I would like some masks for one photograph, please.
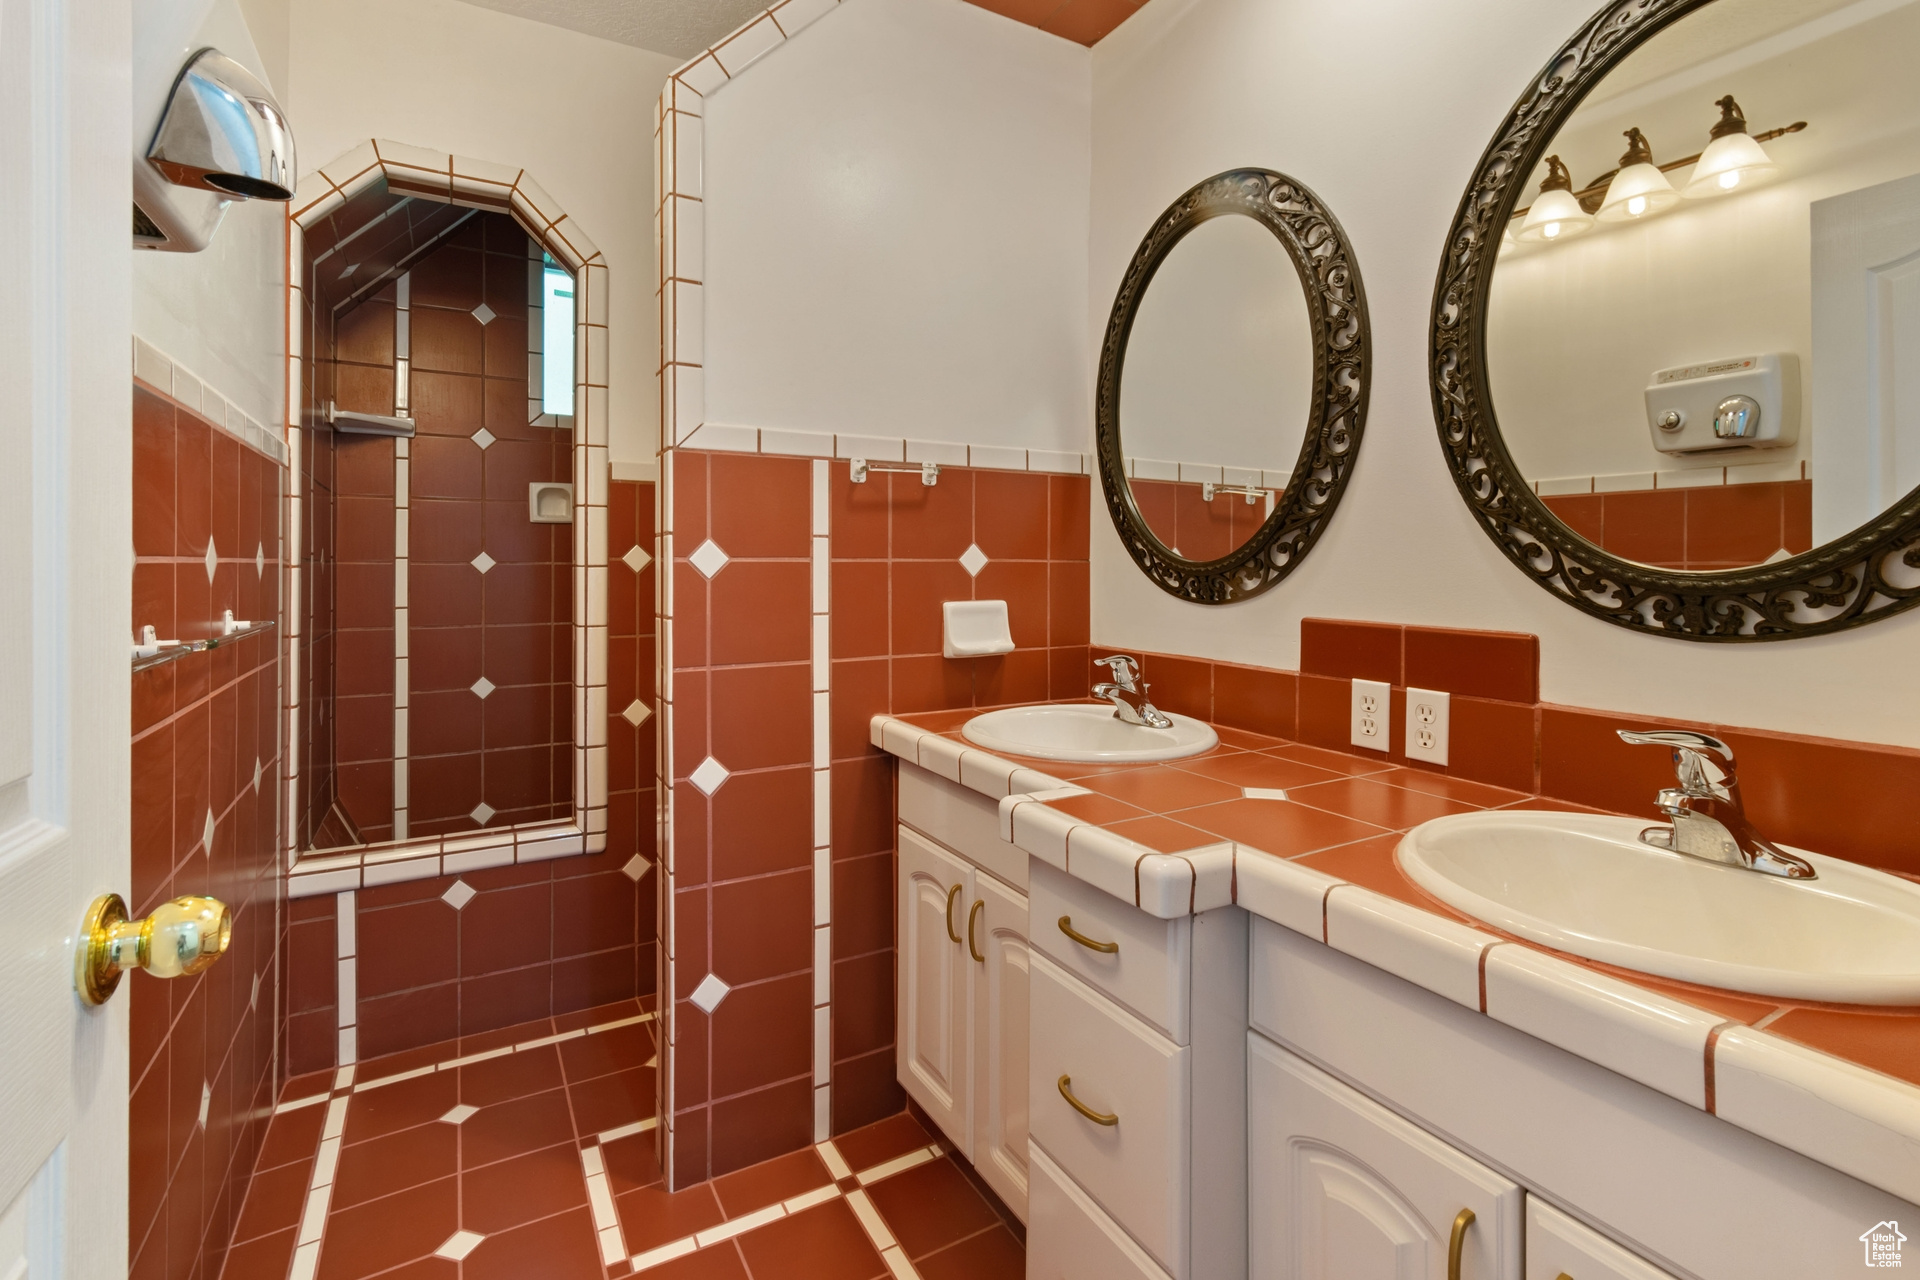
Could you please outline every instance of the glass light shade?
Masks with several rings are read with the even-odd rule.
[[[1610,222],[1629,221],[1654,215],[1676,204],[1680,198],[1660,169],[1649,163],[1636,163],[1621,169],[1610,182],[1605,198],[1597,215],[1601,220]]]
[[[1517,235],[1518,240],[1529,243],[1564,240],[1586,232],[1593,225],[1593,216],[1585,211],[1570,191],[1556,188],[1541,192],[1530,208]]]
[[[1686,197],[1694,199],[1721,196],[1740,188],[1756,185],[1775,175],[1779,169],[1759,143],[1746,133],[1732,133],[1712,140],[1700,157],[1683,192]]]

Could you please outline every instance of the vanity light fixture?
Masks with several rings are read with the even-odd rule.
[[[1550,173],[1540,186],[1540,194],[1529,209],[1516,237],[1520,242],[1535,243],[1568,239],[1591,229],[1595,218],[1575,198],[1569,171],[1556,154],[1546,158]]]
[[[1633,220],[1655,215],[1677,204],[1680,197],[1659,167],[1654,165],[1650,144],[1640,129],[1634,126],[1623,133],[1628,140],[1628,151],[1620,158],[1620,167],[1610,181],[1597,215],[1600,220],[1609,222]]]
[[[1728,94],[1714,104],[1721,109],[1721,117],[1711,131],[1711,140],[1700,156],[1682,193],[1689,199],[1711,198],[1727,194],[1739,187],[1754,185],[1777,175],[1778,167],[1757,140],[1748,134],[1745,116],[1734,97]]]

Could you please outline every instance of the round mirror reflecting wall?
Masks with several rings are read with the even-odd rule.
[[[1136,253],[1115,303],[1102,355],[1097,410],[1103,486],[1122,541],[1150,578],[1173,594],[1201,603],[1223,603],[1255,594],[1283,578],[1316,539],[1337,501],[1357,449],[1365,413],[1368,335],[1359,276],[1338,225],[1308,189],[1270,170],[1235,170],[1200,183],[1162,214]]]
[[[1917,599],[1920,490],[1920,81],[1905,66],[1920,41],[1920,3],[1862,5],[1836,0],[1624,0],[1598,13],[1531,86],[1488,152],[1456,219],[1435,309],[1435,406],[1456,479],[1490,535],[1541,584],[1610,621],[1696,639],[1766,639],[1845,627]]]

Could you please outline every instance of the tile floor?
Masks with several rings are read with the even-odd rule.
[[[631,1001],[291,1081],[275,1111],[223,1272],[224,1280],[426,1280],[528,1280],[612,1280],[640,1273],[663,1280],[1013,1280],[1024,1275],[1024,1249],[1017,1223],[1006,1221],[939,1140],[907,1113],[678,1193],[665,1192],[653,1147],[655,1025],[651,1011]]]

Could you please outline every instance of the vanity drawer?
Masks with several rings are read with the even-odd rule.
[[[1168,1280],[1167,1274],[1082,1190],[1036,1146],[1030,1150],[1027,1280]]]
[[[1032,944],[1064,968],[1171,1036],[1177,1044],[1190,1044],[1188,998],[1192,958],[1192,917],[1162,921],[1035,858],[1030,880]],[[1098,942],[1117,945],[1117,952],[1103,952],[1074,941],[1062,927],[1063,917],[1075,932]]]
[[[1526,1280],[1557,1280],[1564,1275],[1584,1280],[1676,1280],[1672,1274],[1655,1266],[1541,1200],[1528,1195],[1526,1213]]]
[[[997,801],[917,766],[902,762],[898,769],[898,820],[953,850],[1015,888],[1025,891],[1028,885],[1028,854],[1000,837]]]
[[[1031,1043],[1029,1049],[1029,1132],[1034,1142],[1176,1278],[1187,1274],[1188,1232],[1190,1051],[1178,1046],[1041,955],[1031,957]],[[1093,1112],[1118,1118],[1104,1125],[1080,1113],[1061,1091],[1063,1075],[1078,1101]]]

